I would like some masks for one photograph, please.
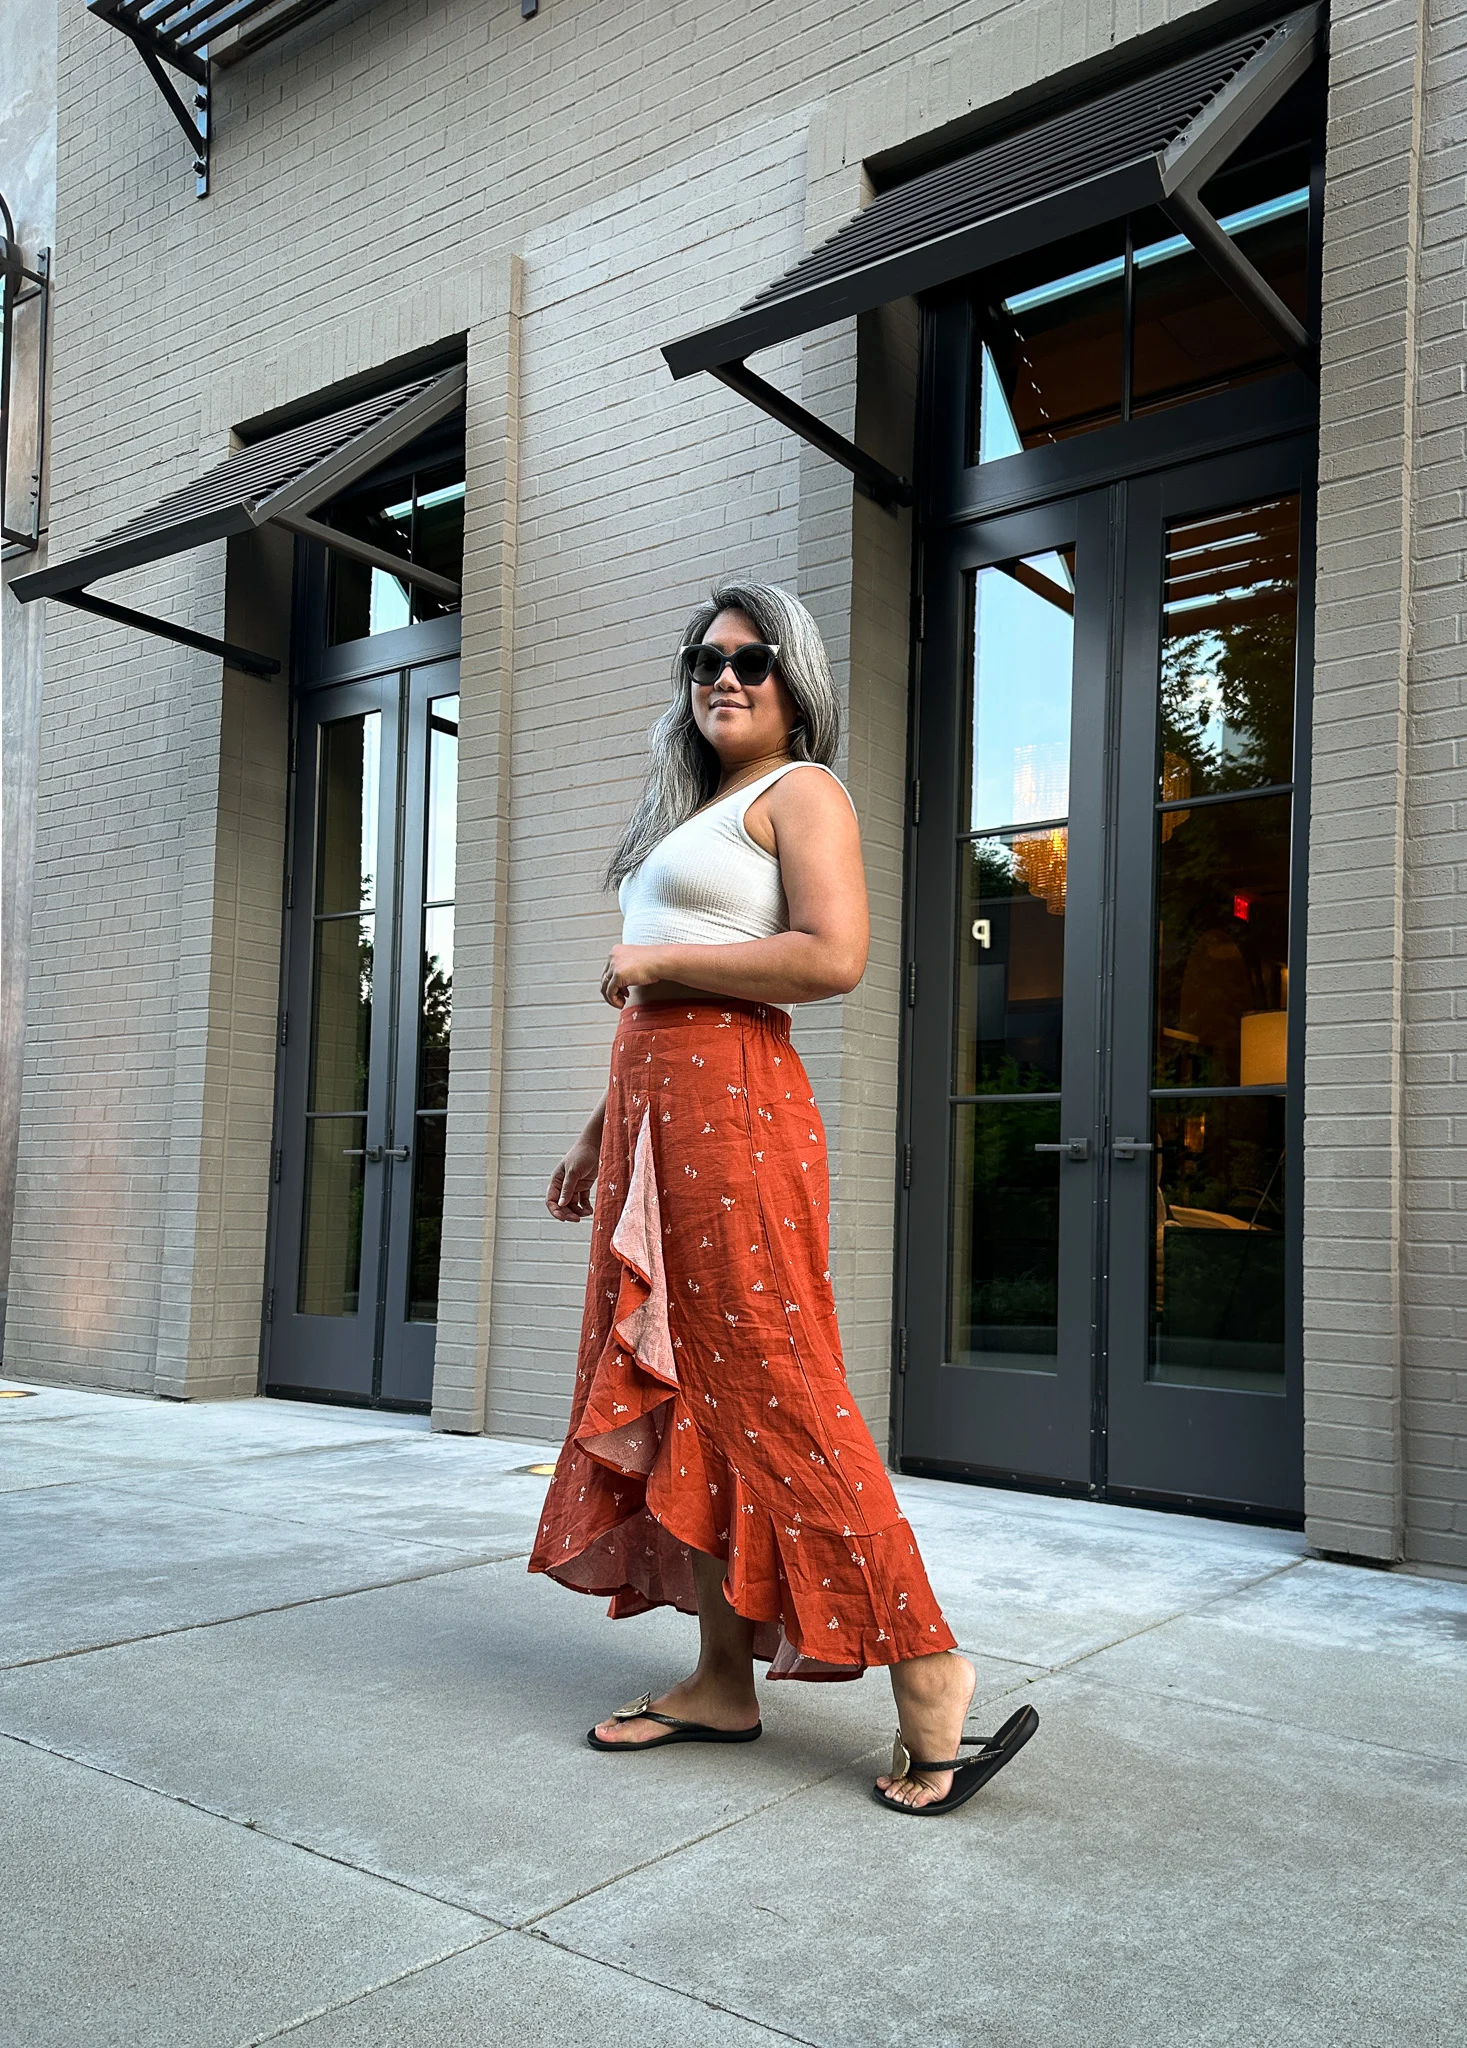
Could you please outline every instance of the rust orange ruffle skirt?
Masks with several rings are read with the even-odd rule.
[[[705,1003],[658,1003],[624,1008],[613,1048],[584,1317],[569,1435],[552,1481],[530,1566],[579,1591],[610,1596],[613,1617],[667,1604],[695,1613],[692,1550],[727,1559],[725,1593],[736,1610],[756,1623],[755,1655],[772,1660],[770,1677],[857,1678],[864,1668],[954,1647],[879,1454],[846,1386],[828,1265],[828,1172],[823,1128],[783,1010],[713,998]]]

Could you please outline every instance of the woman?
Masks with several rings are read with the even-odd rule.
[[[620,1013],[607,1093],[552,1177],[546,1206],[563,1223],[592,1215],[591,1186],[600,1180],[570,1433],[550,1489],[530,1567],[579,1590],[610,1595],[614,1617],[666,1603],[698,1615],[702,1650],[691,1677],[615,1712],[587,1737],[595,1749],[648,1749],[676,1741],[745,1742],[761,1734],[752,1659],[771,1659],[770,1678],[855,1679],[869,1664],[889,1667],[900,1721],[892,1771],[873,1790],[892,1810],[931,1817],[960,1805],[1030,1737],[1038,1717],[1026,1707],[972,1756],[957,1756],[976,1678],[941,1615],[880,1457],[846,1387],[828,1269],[828,1182],[823,1132],[808,1079],[789,1038],[792,1005],[852,990],[867,964],[868,918],[857,819],[834,772],[839,706],[815,621],[793,597],[768,585],[725,584],[694,614],[677,655],[672,705],[653,728],[649,781],[607,871],[624,911],[623,940],[609,955],[600,992]]]

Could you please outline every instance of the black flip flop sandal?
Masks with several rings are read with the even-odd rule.
[[[913,1760],[899,1732],[894,1743],[891,1776],[896,1779],[914,1772],[953,1771],[953,1783],[944,1798],[922,1805],[909,1805],[889,1798],[878,1785],[872,1787],[872,1797],[886,1810],[914,1817],[936,1817],[960,1807],[1013,1758],[1037,1730],[1039,1718],[1033,1706],[1025,1706],[1008,1719],[996,1734],[983,1740],[974,1755],[938,1762]],[[965,1737],[961,1747],[972,1748],[976,1745]]]
[[[725,1731],[673,1717],[651,1709],[651,1692],[619,1708],[606,1718],[617,1721],[646,1719],[666,1725],[670,1733],[640,1742],[607,1742],[598,1737],[594,1728],[587,1733],[586,1741],[593,1749],[604,1752],[639,1752],[658,1749],[677,1742],[748,1743],[762,1735],[762,1720],[747,1730]]]

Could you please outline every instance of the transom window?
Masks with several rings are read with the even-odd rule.
[[[1272,337],[1158,210],[1152,209],[984,273],[973,295],[974,399],[969,461],[991,462],[1287,370],[1290,361]],[[1300,146],[1220,175],[1202,190],[1203,202],[1288,307],[1303,321],[1307,313],[1310,204],[1309,152]]]
[[[326,524],[406,563],[458,582],[462,571],[464,527],[465,472],[461,419],[456,422],[457,448],[419,450],[414,466],[397,465],[335,501],[325,515]],[[331,550],[327,597],[327,643],[333,645],[378,635],[458,611],[458,600],[393,572]]]

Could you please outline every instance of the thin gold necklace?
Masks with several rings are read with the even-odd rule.
[[[734,783],[720,789],[701,809],[705,810],[723,801],[730,795],[760,779],[762,775],[773,770],[763,766],[756,766],[755,772]],[[794,758],[786,754],[773,763],[774,767],[783,766]]]

